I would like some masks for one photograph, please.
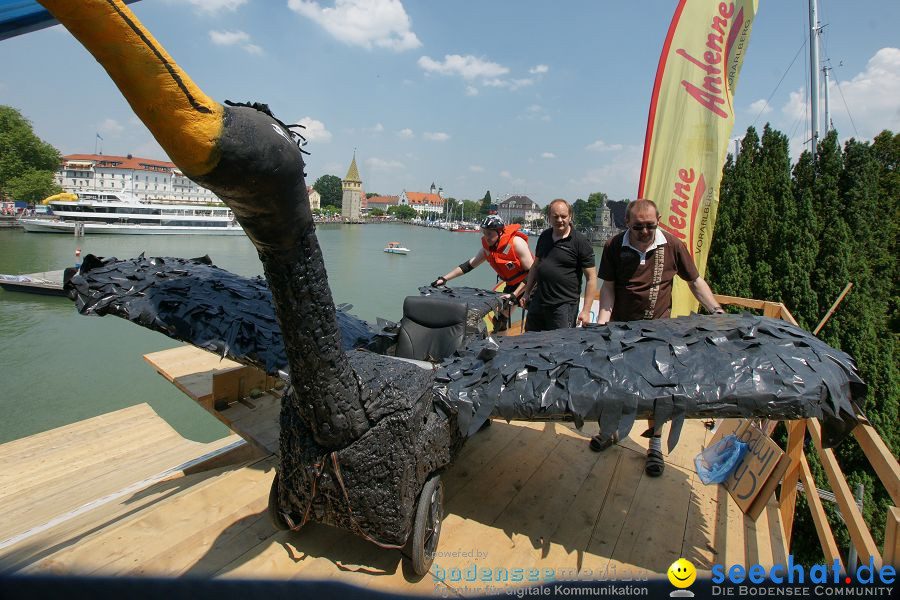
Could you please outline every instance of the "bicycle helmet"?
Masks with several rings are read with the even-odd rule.
[[[494,229],[502,231],[504,229],[505,225],[501,217],[495,214],[486,216],[481,224],[481,229]]]

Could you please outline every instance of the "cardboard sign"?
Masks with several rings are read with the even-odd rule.
[[[749,446],[748,452],[729,477],[723,484],[742,511],[752,519],[758,518],[791,462],[778,445],[747,419],[725,419],[719,425],[709,445],[711,445],[726,435],[733,434]]]

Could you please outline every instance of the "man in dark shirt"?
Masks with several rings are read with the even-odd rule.
[[[599,275],[603,282],[600,292],[598,324],[604,324],[611,320],[615,321],[666,318],[671,314],[673,280],[676,274],[687,282],[693,294],[710,313],[719,314],[724,311],[715,299],[708,285],[700,276],[688,249],[678,238],[658,228],[659,214],[655,203],[644,198],[630,202],[626,210],[626,230],[607,241],[600,262]],[[661,476],[665,465],[661,451],[660,435],[655,430],[655,423],[651,418],[648,423],[650,428],[644,435],[651,437],[645,470],[649,476]],[[614,436],[604,436],[602,432],[591,440],[591,448],[599,452],[616,442]]]
[[[593,248],[586,237],[574,230],[571,224],[571,207],[564,199],[556,199],[549,204],[548,211],[551,228],[544,231],[539,237],[536,248],[536,258],[530,270],[522,300],[523,306],[526,299],[530,299],[525,331],[539,331],[570,327],[590,322],[590,308],[597,289],[597,281]],[[587,299],[582,310],[578,312],[578,303],[581,296],[581,280],[583,274],[586,279],[585,295]]]

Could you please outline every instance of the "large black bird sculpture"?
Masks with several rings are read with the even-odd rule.
[[[199,89],[122,3],[116,0],[40,0],[98,60],[181,171],[225,200],[257,249],[268,287],[256,301],[272,304],[283,351],[281,358],[269,360],[254,347],[256,337],[268,346],[275,335],[260,328],[237,332],[232,324],[241,310],[213,299],[202,318],[225,322],[222,340],[192,339],[191,319],[177,306],[169,322],[131,316],[137,322],[271,370],[281,361],[291,382],[283,396],[280,418],[280,459],[274,502],[277,513],[295,527],[312,520],[342,527],[385,547],[401,547],[408,542],[419,496],[434,493],[433,475],[449,464],[467,436],[492,414],[509,418],[600,420],[604,431],[626,434],[634,420],[654,416],[658,425],[671,420],[675,440],[683,418],[743,416],[789,419],[815,417],[823,420],[827,444],[834,444],[856,424],[858,411],[854,403],[865,391],[851,358],[789,324],[756,316],[692,317],[531,334],[470,344],[432,371],[369,351],[348,349],[369,345],[371,331],[335,310],[307,196],[303,160],[295,132],[259,105],[220,105]],[[131,269],[142,260],[150,281],[176,283],[183,277],[207,278],[211,290],[223,290],[225,276],[210,270],[208,262],[140,259],[129,263],[90,260],[74,279],[81,311],[128,316],[129,290],[152,303],[155,285],[140,286],[138,275],[116,293],[102,279],[109,269]]]

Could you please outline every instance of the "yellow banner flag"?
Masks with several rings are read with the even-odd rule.
[[[661,217],[660,226],[686,244],[702,277],[705,271],[717,210],[721,172],[734,122],[733,97],[757,8],[757,0],[739,0],[735,2],[715,2],[708,0],[680,0],[664,43],[654,85],[649,114],[638,197],[653,200],[658,206]],[[672,316],[684,315],[697,310],[697,303],[684,281],[676,278],[673,294]]]

